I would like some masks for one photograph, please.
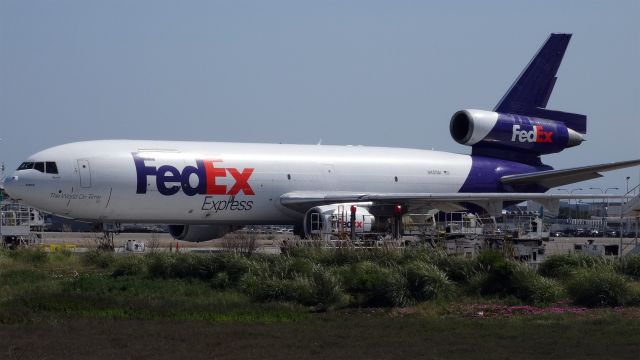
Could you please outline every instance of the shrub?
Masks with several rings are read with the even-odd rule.
[[[364,251],[358,250],[351,248],[335,248],[337,249],[326,250],[326,254],[322,258],[321,260],[324,265],[339,266],[355,264],[363,260],[364,255]]]
[[[233,285],[228,274],[225,272],[217,272],[213,277],[211,281],[212,286],[217,289],[227,289],[232,287]]]
[[[538,268],[538,272],[542,275],[547,277],[558,278],[562,278],[566,277],[571,274],[571,272],[579,266],[579,262],[577,257],[573,255],[553,255],[548,257],[540,264]]]
[[[297,277],[293,279],[287,279],[265,276],[258,276],[251,274],[246,274],[240,281],[240,289],[255,300],[264,302],[277,301],[294,301],[306,305],[312,304],[313,292],[312,286],[308,279],[301,277]]]
[[[555,280],[546,278],[542,276],[523,263],[514,267],[511,276],[513,294],[519,299],[531,304],[549,304],[557,301],[561,299],[563,294],[563,289]]]
[[[628,306],[640,306],[640,284],[635,283],[634,286],[630,286],[630,291],[625,301],[625,305]]]
[[[314,264],[310,259],[304,258],[270,256],[263,263],[269,273],[281,278],[293,278],[300,275],[311,276],[313,270]]]
[[[443,256],[447,256],[446,252],[444,252],[432,249],[428,249],[421,247],[417,248],[408,248],[404,250],[399,258],[399,264],[406,264],[417,261],[419,262],[432,264],[436,262],[439,258]]]
[[[15,259],[23,262],[29,264],[36,266],[46,264],[49,260],[49,253],[40,248],[24,248],[9,253],[9,255]]]
[[[99,268],[106,269],[110,267],[115,261],[115,257],[113,253],[99,250],[91,250],[85,253],[83,257],[83,261],[86,265],[90,266],[94,266]]]
[[[515,262],[507,260],[502,253],[494,250],[487,250],[478,255],[475,267],[478,272],[486,274],[483,278],[482,276],[475,277],[472,290],[481,295],[512,295],[515,290],[512,277],[514,269],[517,265]],[[484,279],[484,281],[479,280]]]
[[[68,249],[62,249],[60,250],[59,250],[49,254],[49,257],[52,262],[67,262],[72,258],[73,252]]]
[[[281,250],[283,255],[288,256],[294,258],[302,258],[310,260],[315,263],[325,262],[331,251],[326,249],[321,248],[318,243],[313,243],[310,245],[302,245],[297,243],[290,246],[282,247]]]
[[[522,301],[532,304],[548,304],[561,299],[563,292],[562,287],[554,280],[545,278],[531,269],[527,265],[505,259],[501,254],[494,251],[484,252],[478,258],[478,262],[476,266],[477,273],[471,277],[468,286],[468,290],[473,293],[480,295],[496,295],[506,297],[512,296]]]
[[[618,264],[618,271],[623,274],[631,277],[635,279],[640,279],[640,255],[629,255],[621,259]]]
[[[580,269],[598,269],[601,271],[610,271],[615,269],[614,261],[601,257],[590,256],[579,254],[570,254],[566,255],[555,255],[547,257],[544,262],[539,265],[538,272],[543,276],[555,278],[566,278]]]
[[[471,276],[468,281],[466,285],[466,289],[468,293],[479,296],[483,294],[483,290],[486,286],[486,284],[489,280],[489,273],[479,272]]]
[[[157,252],[159,253],[151,253],[146,255],[145,258],[147,265],[148,275],[153,278],[168,278],[172,276],[172,272],[171,271],[174,259],[171,254],[163,253]]]
[[[199,278],[203,277],[203,271],[202,273],[203,265],[202,256],[195,254],[183,253],[179,253],[174,255],[170,255],[171,261],[167,264],[169,267],[169,277],[186,278]]]
[[[367,249],[364,253],[364,259],[376,263],[380,265],[388,266],[392,266],[396,265],[400,263],[403,257],[403,252],[402,252],[395,248],[382,247],[380,248]]]
[[[618,306],[624,304],[631,294],[630,287],[625,278],[618,274],[611,271],[602,271],[589,269],[580,271],[573,276],[567,283],[567,290],[574,304],[591,307]]]
[[[143,258],[139,256],[133,255],[127,256],[122,256],[116,259],[112,276],[116,277],[123,276],[135,276],[142,275],[146,273],[146,264]]]
[[[224,260],[224,255],[208,255],[200,257],[200,266],[199,270],[200,272],[200,277],[204,279],[215,279],[219,274],[224,272],[225,267]],[[228,279],[228,273],[227,276]]]
[[[396,267],[382,267],[370,261],[362,261],[362,262],[341,268],[338,272],[346,290],[354,296],[355,305],[378,307],[402,306],[411,303],[406,278],[402,276]]]
[[[508,262],[503,253],[497,250],[492,249],[488,249],[483,251],[477,256],[475,266],[476,270],[486,272],[491,272],[499,268],[504,268]]]
[[[441,254],[434,259],[435,265],[440,269],[445,272],[448,278],[457,283],[468,283],[475,274],[476,261],[473,259],[457,256],[449,256],[446,254]]]
[[[313,269],[311,279],[313,287],[312,304],[316,306],[320,309],[325,309],[345,306],[348,302],[348,297],[345,293],[342,284],[337,276],[320,265],[313,266]]]
[[[36,283],[46,280],[48,277],[46,273],[40,270],[30,268],[24,269],[10,269],[0,272],[0,286],[6,286],[8,292],[10,289],[7,287],[11,286],[19,287],[22,286],[27,286],[29,287]]]
[[[227,273],[231,282],[235,284],[247,273],[260,274],[266,272],[265,265],[260,264],[258,260],[250,261],[247,257],[233,253],[223,254],[220,258],[221,262],[221,270]]]
[[[415,261],[406,265],[405,269],[405,273],[408,289],[412,297],[418,302],[441,298],[449,298],[455,293],[455,286],[448,278],[446,274],[434,265]]]
[[[337,277],[319,265],[314,266],[310,275],[282,272],[270,273],[264,272],[259,274],[247,273],[240,280],[238,286],[240,290],[255,300],[264,302],[277,301],[283,301],[296,302],[303,305],[315,306],[320,310],[347,305],[347,298]],[[226,275],[216,279],[214,286],[225,286]]]

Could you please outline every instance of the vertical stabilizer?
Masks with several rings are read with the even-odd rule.
[[[551,119],[562,122],[568,127],[582,134],[586,133],[586,115],[549,110],[545,109],[557,79],[556,75],[570,40],[572,34],[551,34],[547,40],[493,110],[499,113],[506,113]]]

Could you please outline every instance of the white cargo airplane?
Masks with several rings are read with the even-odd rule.
[[[190,241],[202,241],[214,238],[240,225],[253,224],[292,224],[300,234],[310,234],[312,214],[333,214],[340,207],[353,205],[359,218],[369,214],[378,221],[421,209],[483,209],[491,214],[501,209],[504,202],[516,203],[525,200],[547,201],[578,196],[542,194],[552,187],[600,177],[599,172],[640,165],[640,159],[561,170],[554,170],[541,162],[540,155],[558,152],[581,143],[586,132],[586,116],[545,109],[556,79],[556,73],[570,39],[571,34],[552,34],[493,111],[465,110],[455,112],[450,123],[451,136],[459,143],[472,146],[472,155],[413,149],[355,146],[297,145],[129,140],[106,140],[71,143],[47,149],[30,156],[3,185],[11,198],[20,199],[37,208],[69,218],[102,223],[129,222],[166,223],[175,238]]]

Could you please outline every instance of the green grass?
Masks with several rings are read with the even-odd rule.
[[[640,348],[640,321],[613,313],[602,314],[595,318],[572,316],[557,316],[498,318],[471,318],[414,314],[405,315],[388,311],[343,310],[318,314],[300,321],[249,322],[225,321],[89,319],[49,323],[0,325],[0,338],[12,340],[0,344],[0,356],[11,359],[48,358],[75,358],[107,359],[131,357],[161,359],[183,358],[196,359],[220,358],[229,359],[410,359],[605,359],[636,359]]]
[[[131,352],[149,358],[188,357],[193,354],[230,358],[491,358],[635,358],[640,348],[640,308],[629,307],[640,305],[640,283],[632,280],[635,258],[621,262],[568,257],[552,258],[544,271],[536,272],[490,251],[475,259],[454,258],[441,253],[376,250],[361,252],[348,249],[327,252],[303,249],[281,256],[202,255],[157,253],[146,255],[120,256],[95,252],[87,254],[19,252],[0,251],[0,338],[11,336],[12,341],[0,348],[0,358],[63,358],[71,345],[80,357],[115,358]],[[553,309],[570,307],[570,303],[596,308],[560,314]],[[522,304],[540,304],[536,311],[524,316]],[[478,309],[488,306],[503,310],[478,316]],[[33,341],[32,331],[47,335],[48,342]],[[627,308],[611,308],[622,304]]]
[[[562,300],[589,307],[640,306],[640,285],[630,280],[637,270],[637,258],[627,258],[621,261],[573,256],[550,257],[537,272],[523,265],[507,260],[498,252],[488,250],[475,259],[464,259],[426,250],[402,251],[388,249],[370,250],[339,249],[327,251],[316,248],[293,248],[284,256],[223,254],[211,255],[156,253],[145,255],[118,255],[94,251],[79,256],[68,252],[50,253],[38,250],[0,251],[0,323],[26,322],[43,319],[94,318],[129,319],[150,319],[272,321],[304,319],[314,312],[354,308],[396,308],[428,303],[446,303],[451,301],[504,302],[516,305],[534,304],[545,306]]]
[[[168,280],[158,280],[124,276],[116,278],[105,275],[88,274],[56,281],[46,279],[37,271],[2,274],[15,283],[22,281],[21,289],[0,304],[0,323],[26,322],[44,319],[89,318],[206,320],[213,321],[277,321],[305,319],[309,314],[301,305],[273,303],[265,304],[254,304],[247,295],[232,291],[217,292],[209,283],[198,280],[192,281],[172,279]],[[47,280],[49,286],[42,286],[42,280]]]

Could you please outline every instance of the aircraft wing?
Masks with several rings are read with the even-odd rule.
[[[536,200],[549,208],[556,208],[560,199],[601,199],[615,197],[611,195],[601,194],[554,194],[532,193],[368,193],[346,192],[326,192],[304,191],[287,193],[280,197],[280,204],[297,211],[304,212],[315,206],[343,203],[369,203],[377,205],[393,205],[400,204],[408,208],[408,210],[427,207],[433,209],[438,209],[446,211],[459,211],[465,209],[464,203],[475,204],[485,209],[491,214],[495,215],[500,213],[503,207],[503,202],[507,201],[511,202],[516,201]]]
[[[615,170],[633,166],[640,165],[640,159],[626,161],[616,162],[567,169],[542,171],[527,174],[511,175],[502,177],[500,181],[506,185],[515,185],[536,184],[547,188],[551,188],[597,178],[602,176],[599,172]]]

